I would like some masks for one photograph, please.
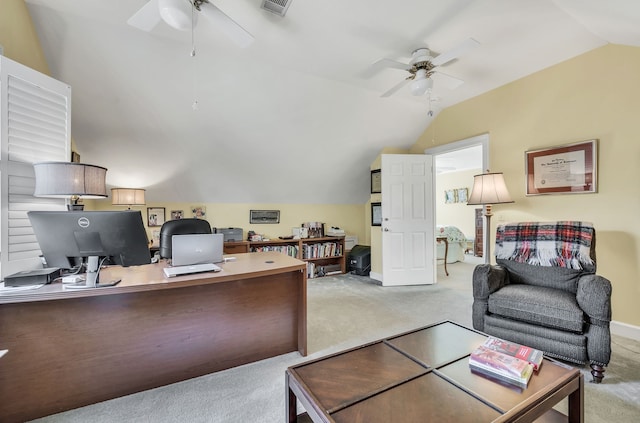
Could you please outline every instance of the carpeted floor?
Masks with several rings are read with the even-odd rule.
[[[371,279],[350,274],[309,280],[308,289],[308,339],[309,355],[303,358],[297,353],[291,353],[243,366],[73,410],[36,420],[41,423],[71,422],[75,423],[150,422],[193,422],[268,423],[285,421],[285,389],[284,378],[286,367],[367,342],[442,320],[452,320],[471,327],[471,274],[475,265],[471,260],[448,265],[450,277],[445,276],[441,266],[438,267],[438,283],[430,286],[383,287]],[[589,423],[640,422],[640,342],[614,336],[612,359],[602,384],[585,383],[585,421]],[[591,380],[588,369],[584,367],[585,381]],[[562,403],[557,407],[562,410],[567,405]]]

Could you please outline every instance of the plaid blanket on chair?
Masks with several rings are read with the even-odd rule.
[[[509,260],[533,265],[562,267],[571,269],[582,270],[586,268],[595,270],[595,262],[591,256],[592,244],[594,240],[595,232],[592,224],[587,222],[569,221],[559,221],[557,222],[527,222],[503,224],[498,226],[496,236],[496,258]]]

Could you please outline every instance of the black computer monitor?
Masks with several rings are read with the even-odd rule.
[[[32,211],[27,213],[46,263],[48,267],[71,268],[78,257],[87,258],[87,285],[92,285],[89,275],[90,272],[98,272],[98,259],[108,259],[110,263],[125,266],[143,265],[151,262],[147,235],[143,223],[141,211]]]

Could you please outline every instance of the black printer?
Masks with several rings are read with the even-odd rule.
[[[353,274],[363,276],[367,276],[370,274],[371,264],[371,250],[370,246],[359,245],[355,245],[351,250],[348,255],[348,270]]]

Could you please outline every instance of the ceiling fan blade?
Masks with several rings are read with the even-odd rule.
[[[457,88],[465,82],[460,79],[441,72],[439,71],[435,71],[432,78],[437,79],[437,84],[446,86],[450,90]]]
[[[411,67],[411,65],[399,62],[391,59],[383,58],[370,65],[369,68],[364,71],[362,75],[363,77],[367,78],[371,77],[381,70],[387,68],[392,68],[404,70],[408,71]]]
[[[402,88],[413,78],[410,77],[403,80],[381,95],[381,97],[389,97]]]
[[[162,20],[159,11],[158,0],[151,0],[141,8],[127,20],[128,24],[143,31],[149,32]]]
[[[439,55],[430,62],[435,66],[440,66],[457,58],[480,45],[480,43],[472,38],[469,38],[451,50]]]
[[[206,2],[201,5],[201,13],[214,24],[214,26],[227,35],[228,37],[242,48],[247,47],[254,41],[254,37],[231,18],[225,14],[217,7],[209,2]]]

